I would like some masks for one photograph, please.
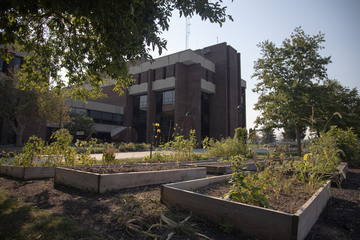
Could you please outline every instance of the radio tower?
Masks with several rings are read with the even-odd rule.
[[[190,21],[190,17],[187,17],[186,20],[186,49],[190,48],[189,47],[189,42],[190,28],[190,24],[191,26]]]

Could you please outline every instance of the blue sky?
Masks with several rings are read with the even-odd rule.
[[[351,88],[357,87],[359,91],[360,82],[360,0],[233,0],[224,0],[223,5],[228,7],[227,13],[233,16],[234,22],[228,21],[220,28],[218,24],[202,21],[197,15],[190,19],[189,48],[194,50],[218,43],[225,42],[235,48],[241,55],[242,78],[247,81],[247,128],[254,128],[254,122],[259,113],[253,110],[254,105],[257,101],[258,95],[252,92],[257,80],[251,78],[254,63],[260,56],[260,50],[256,45],[265,40],[269,40],[279,46],[285,38],[289,38],[295,28],[301,26],[306,34],[314,35],[320,32],[324,33],[326,42],[322,45],[326,48],[319,53],[324,56],[331,56],[333,62],[328,65],[328,75],[330,79],[338,79],[342,85]],[[163,33],[161,37],[167,40],[167,49],[162,55],[171,54],[185,49],[186,29],[186,19],[180,17],[176,11],[171,19],[169,31]],[[158,53],[154,53],[152,57],[158,57]]]

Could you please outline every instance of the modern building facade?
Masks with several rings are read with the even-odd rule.
[[[172,139],[174,128],[186,135],[193,128],[199,141],[206,137],[220,138],[234,135],[234,128],[245,127],[246,117],[246,82],[241,79],[241,56],[234,48],[223,42],[200,50],[186,50],[149,61],[139,61],[137,65],[130,67],[130,72],[133,76],[134,82],[122,96],[118,96],[113,90],[113,86],[104,86],[103,90],[108,96],[107,98],[84,102],[68,100],[73,112],[86,114],[93,118],[96,124],[96,137],[101,138],[107,141],[111,140],[111,130],[130,128],[135,130],[138,142],[150,142],[153,134],[153,123],[160,123],[161,135],[163,142]]]
[[[245,99],[246,82],[241,79],[241,64],[240,53],[226,43],[222,43],[195,51],[187,50],[156,59],[152,63],[148,61],[140,63],[129,69],[135,80],[126,95],[126,102],[124,112],[124,126],[131,126],[136,129],[139,135],[139,141],[149,141],[152,134],[152,123],[159,123],[164,137],[169,139],[175,126],[185,131],[195,129],[197,139],[202,139],[207,136],[216,138],[229,136],[233,136],[235,127],[245,127],[246,114]]]

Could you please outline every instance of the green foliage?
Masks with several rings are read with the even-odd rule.
[[[298,145],[298,153],[301,154],[301,146],[300,141],[301,129],[308,124],[304,119],[311,115],[311,107],[316,100],[315,88],[322,82],[327,79],[327,71],[326,67],[330,62],[330,57],[323,57],[319,54],[319,50],[323,49],[324,35],[320,33],[314,36],[306,35],[302,29],[299,27],[294,30],[289,39],[285,39],[280,47],[269,41],[264,41],[258,45],[261,49],[261,53],[262,57],[255,62],[254,67],[255,72],[252,77],[258,79],[259,81],[253,91],[261,94],[255,106],[255,110],[261,111],[261,115],[257,118],[256,123],[261,125],[279,128],[290,125],[295,126]]]
[[[243,169],[242,164],[247,158],[240,156],[231,161],[232,165],[234,166],[231,180],[228,182],[232,185],[227,197],[231,200],[246,203],[269,208],[270,206],[267,199],[267,196],[263,194],[264,188],[265,190],[265,185],[261,184],[258,184],[260,179],[255,175],[251,177],[245,173]]]
[[[41,159],[44,153],[45,147],[45,142],[40,138],[35,136],[31,136],[26,143],[23,148],[23,152],[15,156],[14,161],[14,165],[21,166],[36,166],[37,164],[41,164],[42,160],[43,159]]]
[[[360,146],[358,140],[358,136],[354,133],[352,128],[348,128],[347,130],[344,130],[335,126],[332,126],[328,132],[327,131],[325,135],[334,137],[336,139],[337,147],[344,153],[340,155],[342,161],[347,162],[351,165],[356,167],[360,167]]]
[[[150,148],[150,144],[142,143],[135,143],[132,142],[128,143],[121,143],[117,144],[117,147],[120,152],[136,151],[143,150],[149,150]]]
[[[337,168],[340,163],[340,154],[344,153],[338,148],[335,137],[328,135],[324,135],[319,138],[313,139],[310,145],[309,149],[310,153],[304,155],[303,160],[300,165],[301,169],[313,172],[322,173],[330,173],[334,172],[338,170]]]
[[[0,109],[0,116],[12,129],[16,135],[16,146],[22,146],[23,142],[23,132],[30,122],[38,124],[41,118],[58,123],[58,119],[68,120],[67,109],[61,96],[57,96],[53,90],[45,89],[41,91],[35,89],[31,90],[23,90],[16,87],[16,80],[8,77],[0,79],[0,101],[2,105]]]
[[[246,128],[239,128],[241,127],[235,129],[235,133],[234,138],[239,140],[240,141],[244,141],[244,143],[247,139],[247,132]]]
[[[203,147],[208,150],[208,152],[209,156],[216,157],[224,157],[228,160],[231,156],[235,156],[240,154],[242,155],[246,155],[246,146],[245,142],[236,138],[230,138],[230,137],[216,141],[213,139],[206,137],[203,141]]]
[[[167,149],[171,151],[171,156],[174,160],[179,161],[181,161],[185,159],[189,160],[193,160],[194,151],[193,151],[197,144],[195,132],[195,130],[190,130],[189,136],[186,140],[183,135],[179,135],[174,137],[174,140],[168,142],[160,146],[163,149]]]
[[[62,128],[54,132],[50,138],[51,142],[52,141],[50,145],[45,148],[46,154],[48,156],[45,165],[63,165],[73,166],[75,163],[76,154],[74,150],[70,145],[72,142],[73,138],[69,131],[66,129]]]
[[[46,144],[42,139],[35,136],[30,137],[26,144],[25,144],[23,148],[22,153],[16,154],[14,158],[13,165],[20,166],[58,166],[62,165],[71,166],[81,165],[86,166],[90,166],[95,163],[95,159],[90,155],[93,147],[96,143],[96,139],[92,139],[92,140],[88,142],[84,141],[80,141],[76,143],[74,148],[70,145],[72,141],[72,137],[67,129],[60,129],[53,133],[50,139],[52,141],[50,145]],[[85,147],[85,152],[79,153],[84,149]]]
[[[103,153],[102,158],[102,162],[107,165],[114,164],[115,162],[115,154],[117,151],[115,148],[111,147],[107,148],[106,149]]]
[[[324,84],[313,89],[314,93],[313,93],[316,100],[313,105],[315,109],[316,116],[315,117],[317,121],[314,123],[314,127],[319,133],[322,131],[328,131],[330,128],[330,126],[336,126],[344,130],[348,128],[352,128],[352,131],[359,136],[360,132],[360,97],[357,88],[350,89],[343,86],[336,80],[326,80]]]
[[[47,1],[3,0],[0,10],[0,45],[8,45],[10,49],[3,49],[0,53],[3,54],[3,59],[8,61],[12,56],[9,50],[15,47],[17,51],[31,53],[25,57],[26,62],[23,67],[19,76],[23,88],[54,86],[59,89],[68,86],[70,95],[85,100],[102,96],[101,85],[109,78],[115,81],[115,91],[121,93],[132,81],[128,71],[128,61],[133,62],[138,59],[151,59],[150,51],[157,48],[160,54],[166,46],[166,40],[160,37],[162,32],[168,30],[170,18],[173,10],[177,9],[181,16],[187,17],[196,14],[205,20],[222,25],[226,19],[233,19],[226,14],[226,7],[222,7],[219,1],[214,2],[205,0],[193,2],[189,1],[159,1],[147,0],[141,1],[133,0],[123,1],[85,0],[73,1],[65,0],[60,2],[56,1]],[[61,77],[59,73],[62,68],[66,70],[66,79]]]
[[[95,123],[93,119],[83,114],[71,113],[70,116],[70,120],[69,122],[65,124],[65,129],[66,128],[70,131],[71,135],[75,138],[77,138],[77,132],[84,132],[83,139],[81,140],[84,140],[90,137],[91,137],[91,135],[96,133]]]
[[[95,158],[91,156],[92,149],[96,143],[96,139],[92,139],[89,141],[80,141],[76,142],[75,146],[78,148],[86,148],[86,151],[77,155],[76,164],[76,165],[87,166],[91,166],[95,164]]]

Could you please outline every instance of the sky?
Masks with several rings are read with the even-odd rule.
[[[332,63],[328,65],[328,77],[339,81],[344,87],[360,89],[360,0],[233,0],[224,0],[222,5],[227,7],[227,13],[233,17],[234,21],[227,20],[222,27],[208,21],[203,21],[197,16],[193,16],[190,20],[190,33],[187,47],[194,50],[224,42],[236,49],[241,55],[241,78],[247,81],[246,100],[247,121],[246,128],[253,128],[255,119],[260,113],[253,109],[258,97],[252,90],[258,80],[251,77],[254,72],[253,68],[254,62],[261,57],[258,43],[269,40],[280,46],[283,40],[290,37],[295,28],[301,26],[307,35],[315,35],[320,32],[325,34],[324,49],[319,52],[324,57],[331,56]],[[167,40],[167,50],[163,51],[162,56],[186,50],[186,18],[180,18],[178,13],[174,12],[170,22],[169,30],[160,36]],[[158,52],[153,52],[153,58],[159,57]]]

